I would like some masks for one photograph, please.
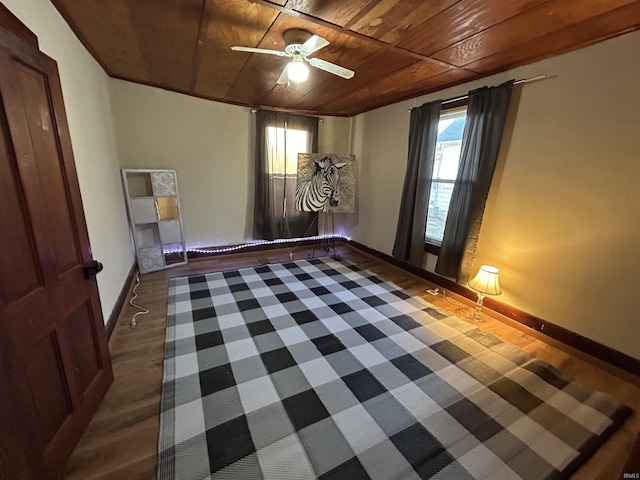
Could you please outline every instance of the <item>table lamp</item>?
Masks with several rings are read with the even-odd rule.
[[[502,292],[498,279],[499,269],[493,266],[483,265],[473,279],[468,282],[468,287],[472,290],[477,293],[478,297],[477,301],[476,310],[473,317],[474,321],[479,322],[483,321],[482,314],[482,308],[483,300],[486,295],[500,295]]]

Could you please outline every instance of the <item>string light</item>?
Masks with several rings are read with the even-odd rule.
[[[309,237],[280,239],[251,242],[233,246],[216,248],[209,248],[189,247],[186,249],[187,253],[206,254],[215,254],[232,252],[252,247],[264,245],[270,245],[288,243],[296,243],[302,241],[325,240],[331,239],[340,240],[350,240],[350,237],[342,235],[333,235],[323,234]],[[164,252],[167,253],[177,253],[175,252]]]

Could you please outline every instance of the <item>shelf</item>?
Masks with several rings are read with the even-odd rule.
[[[179,243],[178,244],[172,243],[174,244],[164,244],[162,248],[164,256],[164,260],[166,265],[176,265],[183,264],[187,262],[186,258],[186,251],[183,244]]]
[[[126,176],[129,195],[131,198],[152,197],[153,193],[152,182],[150,173],[140,172],[128,172]]]
[[[173,196],[168,197],[160,197],[156,198],[156,202],[158,217],[160,221],[178,220],[180,218],[177,197]]]
[[[146,224],[135,224],[135,241],[138,248],[146,248],[159,245],[161,244],[161,238],[159,229],[157,223],[150,223]]]
[[[182,242],[182,234],[180,226],[180,222],[177,220],[173,220],[169,221],[158,222],[158,227],[161,244],[178,243]]]
[[[183,234],[176,172],[172,170],[122,169],[123,181],[131,226],[140,273],[147,273],[187,263],[187,257]]]
[[[135,225],[142,224],[156,223],[158,219],[156,203],[153,197],[140,197],[136,198],[131,198],[130,205],[132,221]]]
[[[165,268],[164,255],[163,257],[162,247],[158,246],[152,246],[154,247],[142,248],[137,249],[137,257],[140,273],[146,273],[163,269]]]

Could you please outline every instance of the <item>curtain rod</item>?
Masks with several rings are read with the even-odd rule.
[[[551,78],[545,74],[542,74],[537,76],[525,79],[522,79],[514,81],[514,85],[530,83],[533,82],[546,79]],[[448,99],[442,101],[442,105],[443,105],[455,102],[466,99],[470,96],[467,94],[464,95]],[[409,113],[413,109],[408,109]]]
[[[309,115],[298,113],[293,112],[289,112],[285,110],[273,109],[263,109],[265,110],[274,112],[278,113],[287,114],[297,115],[317,118],[320,123],[324,123],[324,118],[316,115]],[[255,107],[251,107],[250,109],[250,113],[252,114],[256,114],[259,110],[259,109]]]

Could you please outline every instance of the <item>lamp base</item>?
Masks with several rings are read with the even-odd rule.
[[[476,309],[474,314],[473,319],[476,322],[482,322],[484,321],[482,313],[483,300],[485,295],[481,294],[478,294],[478,298],[476,306]]]

